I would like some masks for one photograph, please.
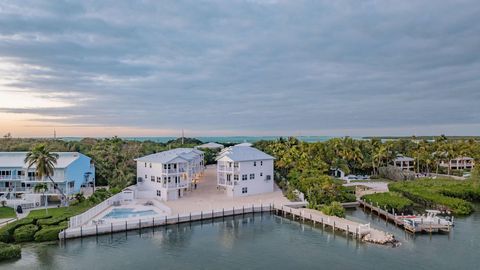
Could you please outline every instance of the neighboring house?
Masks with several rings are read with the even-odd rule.
[[[252,147],[244,146],[234,146],[225,149],[218,154],[217,161],[217,186],[226,190],[228,196],[234,197],[251,195],[264,193],[273,192],[274,188],[274,181],[273,179],[274,171],[273,167],[274,157]]]
[[[220,149],[220,150],[224,148],[224,145],[213,142],[209,142],[201,145],[195,146],[195,149],[210,149],[215,150]]]
[[[177,199],[184,196],[184,194],[187,190],[191,190],[195,182],[204,171],[204,153],[199,150],[191,148],[179,148],[161,152],[134,159],[137,163],[137,196],[141,198],[158,198],[165,201]]]
[[[447,168],[450,167],[450,169],[454,170],[458,170],[462,169],[471,170],[474,166],[474,159],[470,157],[459,157],[454,159],[453,159],[448,162],[444,161],[441,161],[440,166],[443,167]]]
[[[35,173],[35,166],[27,168],[28,165],[24,162],[27,152],[0,152],[0,197],[7,200],[23,199],[27,196],[38,203],[41,193],[35,193],[34,186],[40,183],[46,183],[48,189],[45,194],[49,196],[58,196],[61,194],[59,190],[60,188],[66,196],[80,192],[81,186],[85,186],[95,181],[95,168],[90,158],[78,152],[56,152],[59,156],[55,165],[54,173],[51,177],[55,183],[55,185],[48,179],[39,179]]]
[[[242,143],[237,144],[234,146],[240,146],[251,147],[254,145],[252,143],[244,142]]]
[[[414,171],[415,161],[413,158],[407,157],[402,155],[398,155],[393,161],[393,166],[405,171]]]

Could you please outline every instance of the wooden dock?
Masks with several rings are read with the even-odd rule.
[[[383,244],[396,242],[393,235],[388,233],[371,228],[369,224],[362,224],[339,217],[326,215],[319,211],[311,209],[299,208],[299,209],[287,206],[274,206],[275,215],[292,218],[293,220],[306,221],[312,222],[314,226],[318,225],[324,228],[329,227],[334,231],[342,231],[347,237],[351,237],[374,243]]]
[[[392,210],[392,214],[386,208],[382,209],[379,205],[375,206],[369,203],[362,200],[358,200],[360,207],[366,211],[367,209],[376,214],[380,217],[385,219],[386,223],[390,222],[396,225],[396,226],[404,228],[407,231],[413,233],[420,233],[425,232],[427,233],[450,232],[452,226],[448,224],[444,224],[428,222],[423,222],[423,220],[419,223],[414,225],[406,224],[404,221],[404,217],[406,217],[403,213],[399,215]]]

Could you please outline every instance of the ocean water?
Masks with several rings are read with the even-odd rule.
[[[251,142],[252,143],[263,140],[274,140],[278,139],[282,136],[219,136],[205,137],[193,137],[200,140],[203,142],[233,143]],[[140,141],[152,141],[160,143],[165,143],[169,141],[178,138],[176,137],[121,137],[122,139]],[[326,141],[335,137],[329,136],[297,136],[295,137],[301,141],[310,142],[321,142]],[[64,137],[60,139],[67,141],[77,141],[82,139],[82,137]],[[289,136],[284,136],[282,137],[287,138]],[[361,139],[360,137],[357,139]]]

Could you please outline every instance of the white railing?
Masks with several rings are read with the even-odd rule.
[[[97,205],[83,213],[72,217],[69,220],[69,228],[72,228],[80,226],[92,219],[92,218],[100,213],[105,210],[116,201],[118,201],[122,199],[122,193],[119,193],[109,198]]]
[[[146,217],[134,217],[122,220],[104,220],[99,224],[88,224],[75,227],[70,227],[60,232],[58,237],[61,239],[81,237],[118,232],[145,228],[173,224],[205,220],[206,219],[220,218],[229,216],[265,212],[270,212],[274,209],[272,204],[262,204],[258,205],[247,205],[239,207],[226,208],[192,212],[174,215],[157,215]]]

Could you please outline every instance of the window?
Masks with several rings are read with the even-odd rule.
[[[161,196],[161,191],[159,190],[157,190],[157,196],[161,197],[159,196]]]
[[[248,188],[247,187],[243,187],[242,190],[242,194],[244,194],[248,193]]]
[[[234,175],[234,180],[237,181],[239,180],[239,175],[234,174],[236,175]]]
[[[152,168],[152,163],[151,164],[150,162],[149,167]]]
[[[243,174],[242,177],[243,182],[244,181],[247,180],[247,176],[248,178],[247,174]]]
[[[147,167],[147,163],[145,161],[145,169]]]
[[[154,182],[155,182],[155,176],[151,176],[151,181]]]
[[[234,168],[238,168],[239,167],[239,163],[238,162],[234,162]]]
[[[165,165],[163,166],[165,171],[167,168],[167,164],[163,164]]]
[[[227,181],[231,181],[231,174],[227,174]]]
[[[260,177],[264,176],[263,175],[262,171],[260,174]]]
[[[145,178],[145,182],[147,178],[148,180],[148,176],[146,174],[144,180]]]
[[[260,161],[260,166],[263,166],[263,161]]]
[[[266,175],[266,180],[271,180],[271,175]]]
[[[171,177],[169,175],[168,179],[168,183],[172,182],[171,181]]]
[[[162,178],[161,177],[157,177],[157,182],[160,183],[161,183]]]
[[[250,174],[250,180],[256,179],[255,178],[255,174]]]
[[[254,161],[253,165],[256,166],[256,161]]]

